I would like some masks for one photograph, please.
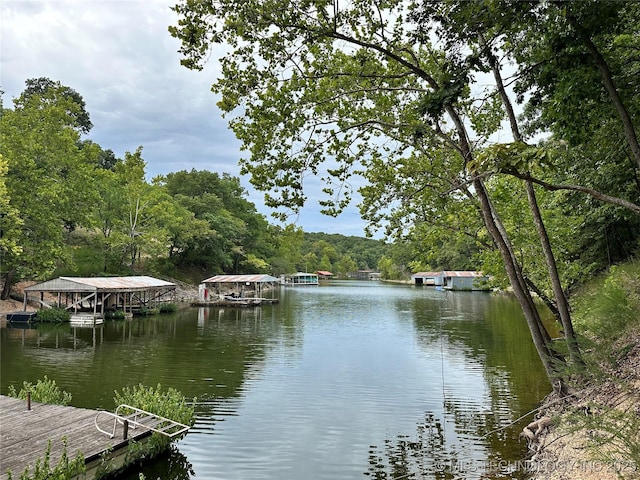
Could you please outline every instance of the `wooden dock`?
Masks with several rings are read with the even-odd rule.
[[[27,401],[0,395],[0,480],[8,479],[7,471],[11,471],[13,478],[18,478],[28,466],[31,472],[37,460],[43,458],[50,439],[52,443],[51,449],[50,464],[56,465],[62,453],[64,446],[62,439],[67,438],[67,455],[73,459],[79,451],[85,457],[88,473],[100,462],[101,456],[106,454],[117,455],[123,451],[131,439],[139,440],[150,435],[150,431],[144,428],[128,429],[128,440],[123,439],[123,426],[119,424],[113,439],[97,430],[94,421],[100,411],[66,406],[44,404],[31,402],[31,410],[27,410]],[[113,417],[104,414],[99,417],[99,426],[110,432],[114,425]],[[85,478],[94,478],[88,474]]]

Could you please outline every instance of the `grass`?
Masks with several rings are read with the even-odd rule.
[[[597,337],[604,341],[611,341],[624,334],[625,329],[637,323],[640,316],[640,261],[618,266],[613,266],[607,274],[595,280],[584,288],[575,298],[574,307],[574,320],[576,329],[581,330],[585,335]]]
[[[640,381],[637,366],[640,362],[640,261],[613,267],[605,274],[595,279],[572,298],[574,323],[582,345],[583,353],[591,375],[591,383],[581,395],[580,401],[562,415],[561,428],[586,440],[588,452],[592,459],[617,468],[618,478],[640,478],[633,472],[640,472],[640,397],[637,386]]]

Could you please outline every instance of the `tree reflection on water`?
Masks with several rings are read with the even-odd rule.
[[[364,474],[376,480],[397,479],[422,479],[431,478],[439,480],[452,479],[457,478],[449,471],[449,467],[457,456],[454,448],[447,449],[443,425],[432,413],[426,413],[424,423],[417,424],[417,436],[413,439],[406,435],[399,435],[394,439],[386,439],[384,447],[371,446],[369,452],[369,464],[368,471]]]
[[[415,437],[400,435],[393,439],[386,439],[383,447],[372,445],[369,450],[368,471],[364,474],[375,480],[467,480],[472,478],[485,480],[508,479],[524,479],[527,475],[523,467],[527,462],[480,459],[469,458],[468,452],[464,452],[448,441],[443,422],[432,413],[426,413],[424,421],[417,425]]]

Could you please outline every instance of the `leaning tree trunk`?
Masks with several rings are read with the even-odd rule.
[[[532,337],[533,342],[540,358],[546,373],[555,391],[562,394],[567,390],[557,367],[557,362],[565,361],[556,353],[549,349],[549,336],[542,322],[534,301],[528,289],[520,267],[511,247],[508,236],[490,199],[483,182],[479,176],[475,176],[473,182],[475,192],[480,202],[480,209],[483,222],[501,255],[515,296],[520,304]],[[467,165],[472,159],[472,153],[463,122],[453,107],[449,106],[447,110],[456,127],[461,152]]]
[[[529,181],[525,181],[530,206],[533,215],[534,223],[538,232],[545,258],[560,318],[563,328],[566,342],[571,360],[575,366],[582,370],[585,366],[573,326],[568,301],[561,284],[554,255],[551,246],[547,232],[543,222],[536,198],[533,184]]]
[[[519,266],[515,261],[508,245],[495,222],[495,214],[482,180],[476,179],[473,184],[481,204],[482,215],[486,227],[500,252],[515,295],[521,306],[535,346],[547,375],[551,382],[555,391],[562,394],[565,390],[564,382],[558,372],[556,362],[561,360],[548,346],[549,338],[540,318],[539,313],[528,289],[523,288],[522,277]]]
[[[543,221],[535,193],[533,183],[529,180],[524,180],[530,209],[544,255],[560,321],[563,327],[564,334],[571,360],[577,366],[581,368],[584,364],[573,326],[568,300],[562,287],[556,262],[546,228]],[[498,91],[509,120],[513,137],[515,141],[519,142],[523,141],[515,113],[510,99],[505,89],[497,60],[486,43],[481,33],[479,39],[491,66]]]

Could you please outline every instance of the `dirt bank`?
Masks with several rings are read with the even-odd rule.
[[[552,424],[544,429],[529,442],[532,453],[531,464],[535,480],[597,480],[640,479],[640,473],[637,461],[640,433],[637,428],[640,423],[640,328],[627,335],[612,349],[620,354],[615,357],[607,359],[599,367],[603,370],[591,382],[568,397],[561,399],[553,395],[547,398],[537,418],[551,419]],[[628,452],[635,450],[635,464]]]
[[[11,294],[11,298],[7,300],[0,300],[0,320],[5,320],[7,313],[24,310],[23,300],[17,300],[23,296],[23,288],[34,283],[35,282],[20,282],[12,288]],[[35,307],[31,305],[27,305],[26,311],[36,311]]]

